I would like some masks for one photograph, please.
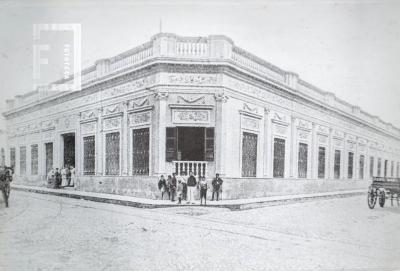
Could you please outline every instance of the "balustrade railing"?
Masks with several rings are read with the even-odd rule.
[[[176,51],[177,55],[184,56],[208,56],[208,44],[205,42],[177,42],[176,45]]]
[[[232,53],[232,60],[236,63],[260,74],[267,75],[278,81],[283,81],[285,77],[281,74],[273,70],[265,65],[259,63],[240,52],[234,50]]]
[[[203,161],[173,161],[174,166],[175,174],[180,175],[181,175],[182,172],[184,175],[189,175],[190,171],[191,173],[192,171],[195,176],[206,176],[207,174],[207,162]]]

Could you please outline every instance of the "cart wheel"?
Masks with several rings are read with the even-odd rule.
[[[383,208],[385,204],[385,193],[386,192],[382,191],[379,196],[379,203],[380,207],[381,207]]]
[[[376,196],[374,191],[370,191],[369,193],[368,191],[368,196],[367,200],[369,208],[372,209],[375,207],[376,201]]]

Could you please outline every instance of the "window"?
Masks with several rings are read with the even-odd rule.
[[[391,161],[391,177],[394,177],[394,161]]]
[[[108,175],[119,175],[120,167],[120,133],[118,132],[112,132],[114,133],[110,133],[106,134],[106,157],[105,174]]]
[[[365,157],[364,155],[360,155],[359,168],[359,179],[364,179],[364,169]]]
[[[242,176],[245,177],[256,177],[257,157],[257,135],[251,133],[243,132],[242,151]]]
[[[16,153],[15,148],[10,148],[10,165],[15,171],[16,159]]]
[[[308,151],[308,145],[304,143],[300,143],[299,145],[298,160],[298,177],[301,178],[306,178],[307,176],[307,169]]]
[[[31,146],[31,174],[33,175],[37,175],[38,173],[38,144],[37,146],[36,144]]]
[[[46,159],[46,174],[48,174],[51,170],[53,167],[53,143],[49,142],[51,143],[45,143]]]
[[[348,178],[351,179],[353,178],[353,166],[354,154],[353,152],[349,152],[348,155]]]
[[[149,174],[149,128],[145,128],[141,129],[134,129],[132,132],[132,173],[138,175],[142,175]]]
[[[377,177],[381,177],[381,170],[382,164],[381,166],[382,162],[381,164],[381,158],[378,158],[378,163],[377,167],[378,165],[377,170]]]
[[[0,155],[0,164],[1,166],[5,166],[5,152],[4,148],[1,148]]]
[[[387,177],[388,171],[388,160],[385,160],[384,163],[384,177]]]
[[[95,136],[85,136],[87,137],[83,137],[83,156],[84,154],[83,161],[83,171],[84,175],[94,175],[95,173]]]
[[[279,178],[283,178],[284,176],[285,162],[285,140],[283,139],[278,138],[274,138],[274,152],[273,171],[273,177]]]
[[[20,175],[25,175],[26,173],[26,147],[24,146],[22,147],[20,147]]]
[[[166,127],[166,161],[171,162],[175,160],[184,161],[214,161],[214,127]]]
[[[205,144],[205,160],[208,161],[214,161],[214,128],[212,127],[208,128],[204,128],[206,129]]]
[[[335,150],[334,165],[334,177],[335,179],[339,179],[340,177],[340,171],[341,155],[341,151],[339,150]]]
[[[321,179],[325,178],[325,157],[326,153],[325,147],[319,147],[318,158],[318,178],[322,178]]]
[[[370,177],[373,177],[374,167],[374,158],[372,155],[370,158],[370,167],[369,169],[370,173]]]

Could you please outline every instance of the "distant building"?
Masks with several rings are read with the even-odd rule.
[[[217,172],[224,178],[224,198],[256,197],[279,194],[317,192],[367,187],[370,176],[399,176],[400,156],[400,129],[373,116],[300,79],[297,74],[283,70],[234,45],[233,41],[224,36],[182,37],[172,34],[161,33],[156,35],[147,43],[109,59],[102,59],[82,72],[82,90],[49,95],[38,90],[9,101],[5,114],[8,134],[7,161],[16,166],[16,182],[44,186],[46,173],[53,167],[75,166],[77,174],[77,189],[84,190],[155,198],[158,175],[193,171],[197,175],[205,175],[210,178]]]

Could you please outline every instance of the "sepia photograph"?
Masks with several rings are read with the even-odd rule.
[[[393,271],[400,269],[400,0],[211,0],[0,0],[0,271],[89,271],[93,270],[226,271],[268,270]]]

